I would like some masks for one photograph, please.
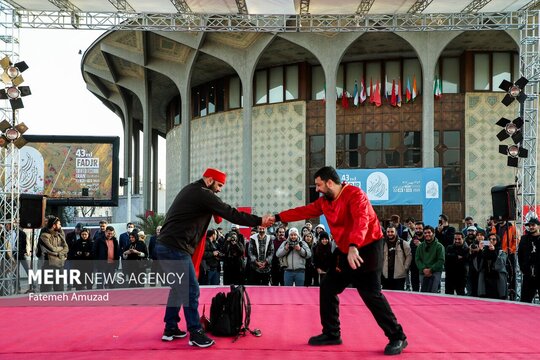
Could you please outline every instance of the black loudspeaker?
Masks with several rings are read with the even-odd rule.
[[[19,220],[20,218],[19,224],[21,228],[36,229],[44,227],[44,220],[46,204],[46,197],[42,195],[25,194],[21,194],[20,197]]]
[[[491,188],[492,201],[493,215],[496,220],[516,220],[516,185],[508,185],[506,186],[495,186]]]

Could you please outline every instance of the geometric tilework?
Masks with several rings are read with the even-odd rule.
[[[200,179],[204,171],[208,167],[212,167],[217,168],[227,173],[227,180],[226,185],[223,190],[219,195],[222,200],[232,206],[243,206],[242,201],[242,171],[243,157],[242,153],[243,119],[243,112],[241,109],[227,112],[218,113],[191,120],[190,153],[190,182]]]
[[[502,128],[494,124],[502,117],[513,119],[518,116],[518,109],[517,102],[508,107],[501,103],[504,93],[495,92],[481,93],[475,92],[466,94],[465,99],[465,197],[465,216],[473,216],[478,223],[483,225],[488,217],[492,214],[491,186],[513,184],[516,173],[515,169],[506,165],[507,158],[498,152],[499,144],[508,144],[512,141],[507,139],[504,143],[497,140],[496,135]]]
[[[245,159],[252,162],[252,204],[254,212],[258,214],[271,213],[298,206],[304,205],[306,200],[305,180],[306,158],[306,103],[302,101],[257,106],[252,109],[252,159]],[[243,206],[242,199],[242,165],[243,109],[239,109],[191,120],[190,153],[190,182],[199,179],[206,167],[215,167],[227,172],[227,184],[219,195],[223,201],[233,206]],[[170,130],[167,135],[167,164],[179,164],[181,125]],[[180,189],[180,166],[167,166],[167,209]],[[223,226],[226,230],[230,224],[224,222]]]
[[[180,179],[182,168],[179,166],[181,157],[181,144],[180,140],[181,138],[182,124],[170,130],[166,136],[166,164],[169,164],[166,169],[166,201],[165,208],[168,209],[172,203],[172,202],[180,190]]]
[[[306,167],[306,103],[302,101],[266,105],[254,107],[252,111],[253,131],[253,140],[252,149],[253,159],[252,202],[257,213],[272,213],[298,206],[305,205],[306,181],[305,177]]]

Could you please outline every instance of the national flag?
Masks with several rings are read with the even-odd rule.
[[[348,109],[349,107],[348,93],[345,89],[342,94],[342,106],[343,108]]]
[[[397,106],[400,107],[401,107],[402,103],[401,84],[400,79],[398,79],[397,94]]]
[[[374,103],[374,91],[373,87],[372,78],[370,80],[370,92],[369,101],[370,103]]]
[[[363,103],[367,98],[365,85],[364,80],[364,78],[363,77],[361,81],[360,98],[360,103]]]
[[[354,87],[353,98],[353,102],[354,106],[358,107],[359,103],[358,85],[357,81],[355,79]]]
[[[416,78],[414,74],[413,76],[413,80],[412,97],[412,101],[414,101],[417,96],[417,87]]]
[[[373,103],[378,107],[379,107],[382,105],[380,89],[380,84],[378,79],[377,81],[376,88],[375,90]]]
[[[442,81],[437,77],[435,81],[434,88],[434,93],[435,99],[441,99],[442,97]]]
[[[390,102],[391,106],[395,106],[397,105],[396,92],[395,85],[395,81],[393,78],[392,82],[392,86]]]
[[[412,96],[411,92],[410,79],[411,78],[407,77],[407,82],[406,91],[405,96],[406,94],[406,102],[412,101],[411,100]]]

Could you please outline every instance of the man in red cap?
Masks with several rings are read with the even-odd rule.
[[[165,328],[162,338],[163,341],[171,341],[175,338],[183,338],[188,334],[178,328],[180,308],[183,304],[187,328],[190,333],[189,345],[201,347],[208,347],[214,344],[214,340],[210,339],[204,332],[200,324],[198,308],[200,292],[192,256],[206,232],[212,216],[221,217],[233,223],[253,227],[260,225],[269,227],[273,222],[273,217],[269,215],[261,217],[240,211],[223,202],[216,194],[221,191],[226,181],[226,174],[218,169],[208,168],[203,174],[202,178],[184,187],[176,197],[166,215],[165,220],[158,238],[155,250],[161,269],[169,281],[170,291],[164,318]]]

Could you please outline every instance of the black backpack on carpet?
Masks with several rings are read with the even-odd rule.
[[[245,288],[243,285],[231,285],[231,289],[229,293],[220,292],[212,298],[210,313],[210,331],[213,335],[220,336],[235,336],[234,342],[241,336],[245,336],[247,331],[256,336],[262,336],[261,332],[258,328],[253,330],[249,329],[251,311],[251,305],[249,297]]]

